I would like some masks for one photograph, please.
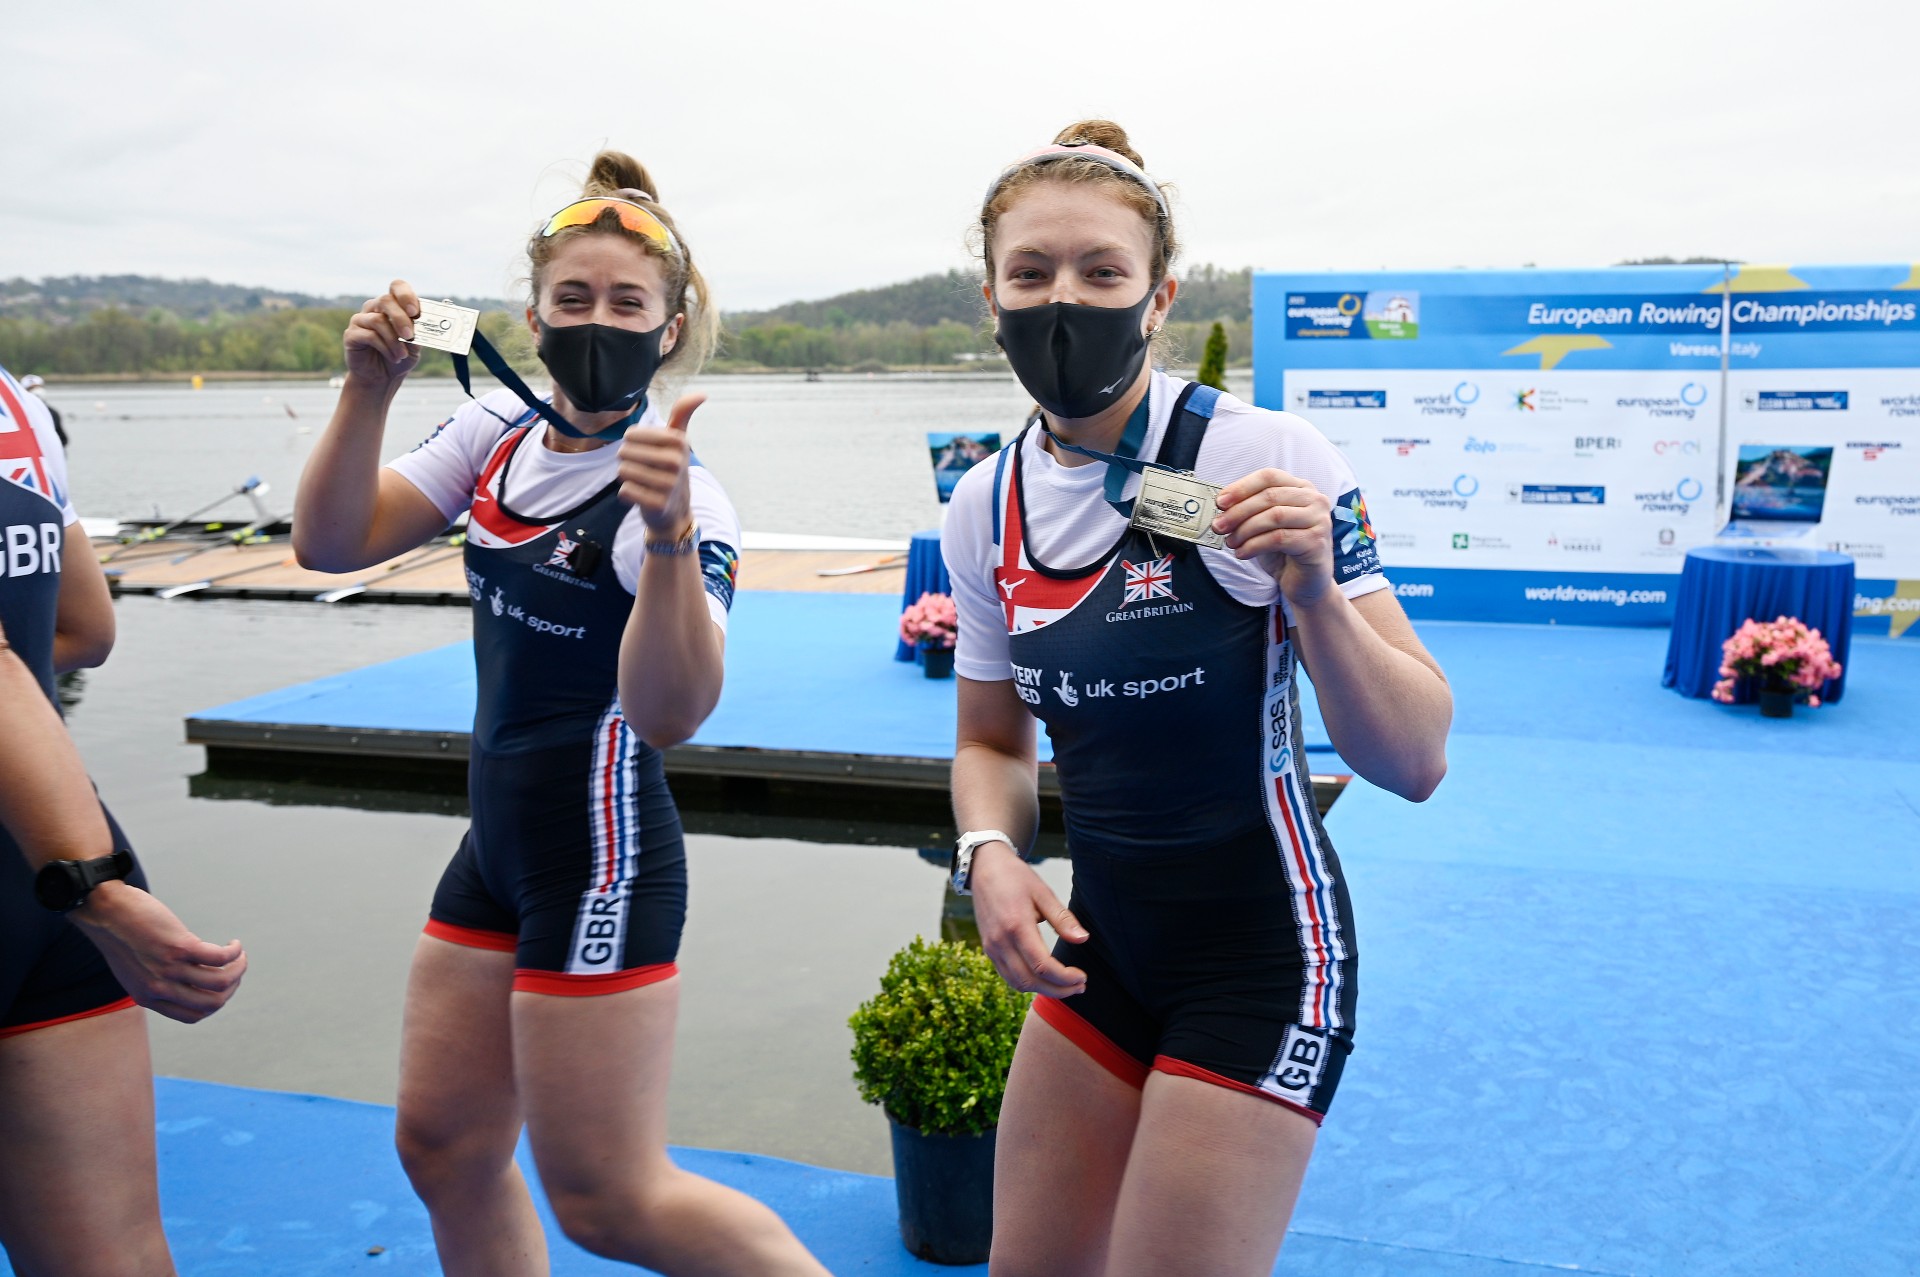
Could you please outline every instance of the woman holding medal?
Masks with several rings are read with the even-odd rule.
[[[645,168],[621,153],[597,155],[581,199],[558,211],[531,239],[529,325],[555,387],[549,404],[519,389],[494,392],[458,411],[415,451],[382,468],[377,461],[389,403],[418,358],[413,329],[421,301],[404,281],[354,315],[344,339],[349,370],[336,412],[302,480],[295,544],[303,563],[331,571],[360,570],[421,544],[469,510],[466,566],[474,607],[478,700],[470,767],[471,826],[441,880],[409,975],[396,1138],[404,1166],[431,1215],[442,1265],[451,1276],[546,1273],[546,1242],[513,1150],[524,1125],[547,1194],[566,1235],[594,1253],[671,1274],[821,1274],[822,1270],[772,1211],[740,1193],[676,1169],[665,1154],[666,1097],[678,992],[676,957],[687,897],[684,847],[659,751],[692,735],[718,699],[739,529],[725,494],[688,448],[687,427],[702,397],[685,396],[666,414],[649,396],[662,365],[691,374],[711,349],[717,318],[704,281]]]
[[[1302,761],[1295,659],[1310,669],[1332,743],[1362,776],[1418,802],[1443,777],[1451,695],[1382,576],[1358,483],[1342,455],[1309,423],[1155,371],[1148,350],[1176,299],[1174,227],[1165,195],[1111,121],[1086,121],[1004,170],[991,185],[979,217],[989,303],[1010,365],[1041,410],[1015,442],[961,479],[942,540],[960,614],[958,739],[952,787],[961,836],[954,857],[955,888],[972,892],[984,947],[1008,983],[1039,994],[1016,1051],[999,1127],[992,1272],[1014,1274],[1268,1274],[1354,1035],[1356,947],[1348,897]],[[1065,907],[1021,858],[1037,827],[1034,718],[1048,726],[1074,862],[1073,898]],[[1061,938],[1049,954],[1039,923]]]

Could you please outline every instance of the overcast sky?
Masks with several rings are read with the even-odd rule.
[[[1107,114],[1127,126],[1153,174],[1176,182],[1187,261],[1288,269],[1586,266],[1657,254],[1724,254],[1765,263],[1920,259],[1920,7],[1908,1],[1590,3],[1360,0],[1344,3],[828,3],[661,3],[656,0],[299,5],[62,3],[8,24],[0,211],[0,277],[131,272],[366,296],[398,274],[434,294],[504,295],[531,226],[575,194],[589,158],[603,144],[629,150],[649,165],[726,309],[754,308],[966,265],[964,233],[985,185],[1003,163],[1078,117]]]

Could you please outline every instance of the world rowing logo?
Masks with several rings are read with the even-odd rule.
[[[1122,559],[1125,576],[1122,605],[1148,601],[1157,598],[1178,599],[1171,587],[1173,558],[1171,554],[1138,564]]]

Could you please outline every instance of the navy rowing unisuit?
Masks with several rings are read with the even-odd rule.
[[[478,698],[469,771],[471,824],[436,890],[425,933],[451,943],[515,953],[516,990],[572,996],[617,992],[672,977],[686,908],[686,865],[680,820],[665,782],[661,756],[628,729],[616,692],[619,645],[636,596],[620,560],[635,513],[617,497],[615,448],[552,457],[542,441],[544,429],[523,409],[503,431],[495,421],[484,453],[443,430],[426,446],[470,452],[475,461],[465,561],[473,609]],[[731,511],[715,512],[710,479],[709,521],[729,525],[702,547],[708,587],[722,617],[732,594]],[[550,483],[536,493],[556,513],[528,514],[521,478],[556,460],[572,468],[558,487]],[[455,416],[462,433],[488,426]],[[428,471],[421,486],[433,497],[436,474]]]
[[[44,406],[0,368],[0,623],[15,653],[33,673],[50,701],[58,708],[53,654],[65,532],[79,518],[66,497],[64,458]],[[0,1039],[133,1005],[93,944],[65,917],[41,908],[32,891],[33,874],[17,842],[0,826]],[[130,846],[110,812],[105,814],[117,849]],[[127,881],[145,889],[145,874],[137,867]]]
[[[995,558],[991,568],[1015,690],[1050,734],[1074,868],[1071,908],[1091,935],[1084,944],[1058,943],[1055,958],[1088,973],[1085,992],[1067,999],[1036,998],[1035,1012],[1119,1078],[1139,1087],[1155,1069],[1263,1096],[1319,1121],[1333,1096],[1353,1040],[1358,959],[1350,906],[1337,859],[1317,813],[1301,748],[1298,690],[1284,604],[1275,589],[1263,603],[1249,603],[1223,587],[1200,548],[1125,528],[1087,560],[1047,560],[1039,551],[1025,483],[1039,431],[1029,427],[994,466]],[[1165,398],[1156,462],[1193,471],[1218,400],[1209,388],[1155,379]],[[1096,465],[1083,469],[1084,502],[1102,504]],[[1199,476],[1217,483],[1240,476],[1205,472]]]

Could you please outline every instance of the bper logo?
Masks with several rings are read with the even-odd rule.
[[[1575,452],[1618,450],[1621,446],[1620,438],[1609,436],[1577,436],[1574,440],[1574,448]]]

